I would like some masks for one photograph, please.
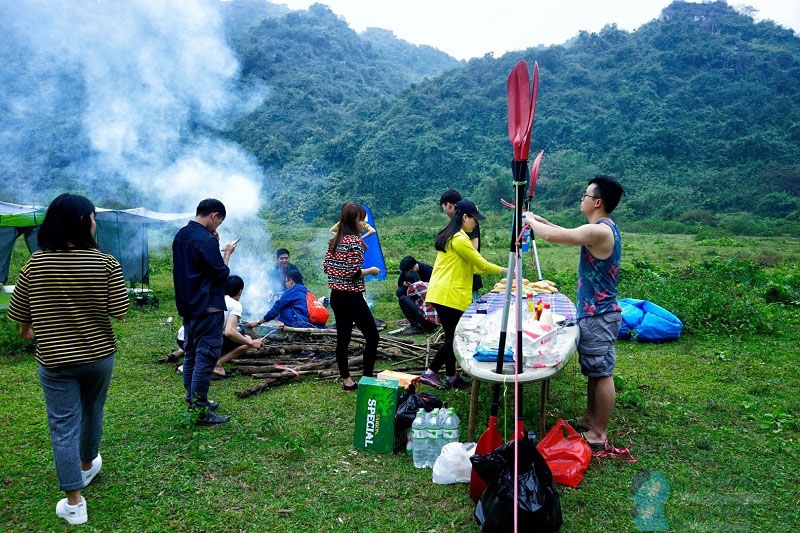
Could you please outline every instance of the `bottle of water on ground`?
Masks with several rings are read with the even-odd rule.
[[[416,416],[412,424],[412,430],[413,448],[412,453],[414,468],[426,468],[428,458],[427,435],[427,430],[425,418],[425,411],[421,407],[417,412]]]
[[[437,417],[438,427],[442,428],[444,424],[444,422],[448,414],[448,408],[445,402],[445,406],[441,408],[439,408],[439,411]]]
[[[451,409],[447,407],[442,407],[444,408],[440,408],[437,420],[438,422],[438,426],[440,429],[440,438],[437,444],[436,457],[441,454],[441,450],[447,443],[444,430],[445,428],[445,421],[448,416]]]
[[[433,467],[441,449],[442,430],[438,420],[439,409],[433,409],[429,414],[427,418],[427,438],[428,466]]]
[[[459,428],[460,420],[456,414],[454,408],[449,408],[447,414],[447,415],[443,424],[443,439],[445,445],[454,442],[460,442],[460,435]]]

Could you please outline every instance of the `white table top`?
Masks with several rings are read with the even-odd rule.
[[[502,314],[502,307],[497,304],[502,302],[503,295],[496,295],[488,314],[476,314],[472,306],[461,318],[455,332],[454,349],[457,361],[465,372],[475,379],[492,383],[513,382],[515,362],[504,362],[502,375],[495,373],[497,363],[476,361],[474,357],[477,348],[482,342],[496,350]],[[562,308],[568,304],[570,312],[552,334],[546,337],[543,345],[529,341],[523,343],[523,372],[518,376],[519,382],[533,382],[547,379],[555,375],[566,366],[576,351],[579,339],[579,328],[574,323],[574,307],[564,294],[547,295],[551,299],[557,299]],[[516,315],[512,304],[510,312],[506,345],[516,349]],[[526,345],[531,353],[526,355]],[[545,355],[536,354],[537,350]]]

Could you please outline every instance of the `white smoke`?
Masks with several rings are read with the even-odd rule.
[[[238,62],[226,42],[218,2],[199,0],[161,0],[49,1],[30,0],[5,4],[4,11],[18,38],[26,40],[28,70],[44,83],[35,85],[8,104],[22,118],[27,110],[43,108],[56,115],[53,94],[64,100],[63,90],[82,90],[82,121],[89,148],[80,160],[72,161],[86,180],[120,180],[151,202],[150,209],[189,212],[206,196],[223,199],[231,214],[248,215],[257,213],[262,173],[255,160],[237,145],[221,138],[220,133],[230,128],[234,120],[252,111],[267,96],[263,87],[241,87]],[[73,82],[69,85],[60,85],[64,77]],[[42,112],[32,115],[41,120]]]
[[[242,239],[230,263],[233,272],[245,278],[247,295],[253,295],[253,305],[266,294],[266,270],[275,262],[266,225],[258,218],[264,174],[254,157],[222,135],[236,120],[252,112],[268,96],[265,86],[244,86],[237,59],[226,43],[218,0],[27,0],[4,3],[0,26],[0,59],[6,64],[0,73],[0,174],[16,181],[11,189],[20,203],[47,202],[56,194],[47,190],[78,185],[92,199],[93,186],[116,184],[114,200],[121,206],[193,214],[200,199],[218,197],[227,207],[226,221],[220,228],[221,246],[237,237]],[[63,171],[58,182],[47,181],[55,166]],[[73,135],[71,143],[58,143],[59,135]],[[69,146],[70,153],[56,155],[59,146]],[[57,142],[41,142],[49,137]]]

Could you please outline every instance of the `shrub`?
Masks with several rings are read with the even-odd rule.
[[[767,304],[777,303],[782,304],[791,304],[796,305],[800,304],[800,295],[797,290],[788,285],[783,285],[769,281],[764,290],[764,299]]]
[[[674,313],[684,324],[684,333],[733,333],[748,334],[770,332],[774,321],[765,294],[770,283],[760,266],[753,262],[713,259],[702,261],[677,270],[664,270],[656,268],[643,259],[637,259],[631,266],[621,271],[620,294],[651,301]],[[775,298],[776,289],[769,288],[770,299]]]

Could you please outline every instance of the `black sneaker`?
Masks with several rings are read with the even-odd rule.
[[[470,389],[473,382],[465,380],[459,376],[452,381],[446,379],[445,385],[446,389],[450,389],[465,390]]]
[[[418,326],[408,326],[399,333],[399,334],[404,336],[425,334],[425,330]]]
[[[215,401],[211,400],[208,400],[208,410],[212,411],[216,411],[219,407],[219,403]],[[195,409],[194,408],[194,404],[190,404],[188,408],[190,411]]]
[[[429,335],[436,332],[439,328],[440,326],[431,323],[427,323],[422,326],[426,335]]]
[[[207,410],[205,415],[201,415],[198,419],[196,423],[198,425],[217,425],[226,423],[230,420],[228,416],[219,415],[215,411]]]

